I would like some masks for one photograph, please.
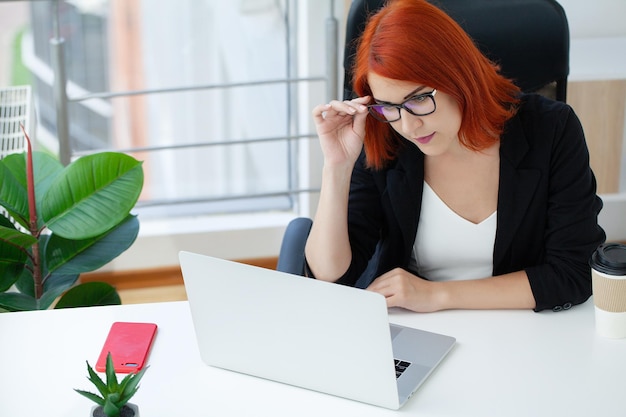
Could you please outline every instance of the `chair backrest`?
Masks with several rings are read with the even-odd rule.
[[[432,3],[443,10],[458,23],[473,39],[481,51],[493,61],[500,65],[502,74],[511,79],[525,92],[538,92],[557,100],[566,102],[567,80],[569,72],[569,28],[564,9],[554,0],[431,0]],[[364,27],[368,17],[384,4],[385,0],[353,0],[347,17],[346,39],[344,61],[344,99],[353,98],[351,71],[358,39]]]
[[[305,217],[298,217],[291,220],[287,226],[284,232],[278,259],[276,270],[296,275],[305,275],[305,258],[304,251],[306,243],[312,224],[312,219]],[[366,288],[376,277],[375,275],[379,251],[378,247],[368,266],[355,285],[358,288]]]
[[[306,243],[312,224],[312,219],[304,217],[299,217],[290,221],[284,232],[276,268],[279,271],[299,275],[304,275],[305,271],[305,261],[304,250]]]

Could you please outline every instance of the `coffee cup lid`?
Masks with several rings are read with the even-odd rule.
[[[618,243],[606,243],[599,246],[592,256],[590,262],[590,266],[598,271],[611,275],[622,275],[626,274],[626,245]]]

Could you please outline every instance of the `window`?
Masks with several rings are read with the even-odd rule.
[[[302,158],[314,136],[309,119],[311,104],[325,101],[328,82],[325,67],[324,34],[325,20],[333,15],[334,2],[283,0],[207,1],[189,0],[68,0],[56,2],[29,2],[32,29],[23,42],[25,61],[32,72],[40,119],[39,140],[43,146],[58,153],[59,145],[56,139],[57,119],[52,83],[56,69],[51,53],[50,34],[63,38],[68,101],[69,147],[72,157],[103,150],[121,150],[143,160],[146,180],[138,208],[142,218],[184,216],[213,213],[295,211],[300,197],[312,190],[302,171]]]

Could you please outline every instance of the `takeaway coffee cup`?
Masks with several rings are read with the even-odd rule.
[[[597,248],[591,257],[590,264],[592,271],[592,287],[595,310],[596,329],[599,335],[611,338],[626,338],[626,245],[618,243],[605,243]]]

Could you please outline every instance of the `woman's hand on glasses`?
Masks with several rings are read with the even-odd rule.
[[[351,100],[342,101],[334,100],[327,104],[319,105],[313,109],[313,116],[326,164],[340,165],[345,164],[354,164],[362,149],[365,132],[365,121],[368,114],[367,104],[370,100],[369,95]]]

